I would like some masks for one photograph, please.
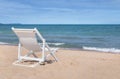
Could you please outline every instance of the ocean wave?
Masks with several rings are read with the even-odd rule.
[[[118,53],[120,53],[120,49],[112,48],[103,48],[91,47],[87,47],[83,46],[83,49],[86,50],[91,50],[104,52],[105,52]]]
[[[66,43],[48,43],[46,44],[57,46],[64,45]],[[38,43],[41,44],[42,46],[42,43]]]
[[[66,43],[48,43],[48,44],[57,46],[64,45]]]
[[[0,42],[0,45],[5,45],[10,43]]]

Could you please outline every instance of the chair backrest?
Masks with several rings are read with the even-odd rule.
[[[14,29],[13,27],[12,31],[13,30],[19,39],[20,44],[25,48],[32,51],[36,52],[41,50],[40,46],[37,40],[36,33],[35,29]]]

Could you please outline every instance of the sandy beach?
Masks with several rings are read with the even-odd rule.
[[[16,59],[17,61],[17,46],[0,45],[0,79],[120,79],[120,54],[104,53],[103,52],[87,51],[70,50],[66,50],[60,49],[56,54],[59,60],[58,62],[48,63],[47,63],[44,65],[39,65],[33,68],[26,67],[16,66],[12,64]],[[23,52],[25,52],[24,49]]]

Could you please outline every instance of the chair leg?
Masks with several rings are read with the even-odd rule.
[[[54,53],[51,53],[52,57],[55,59],[56,63],[58,60]]]
[[[33,56],[37,58],[39,58],[34,54],[36,53],[32,53]]]
[[[54,53],[55,52],[48,54],[46,57],[46,58],[50,56],[50,55],[55,59],[56,63],[58,60]]]

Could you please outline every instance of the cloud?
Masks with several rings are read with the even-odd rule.
[[[24,12],[29,11],[27,12],[31,11],[31,9],[32,7],[28,5],[21,4],[16,2],[2,1],[0,3],[0,13],[4,15],[11,14],[19,13],[17,14]]]
[[[66,8],[42,8],[40,9],[46,10],[53,11],[66,12],[75,12],[77,10]]]

